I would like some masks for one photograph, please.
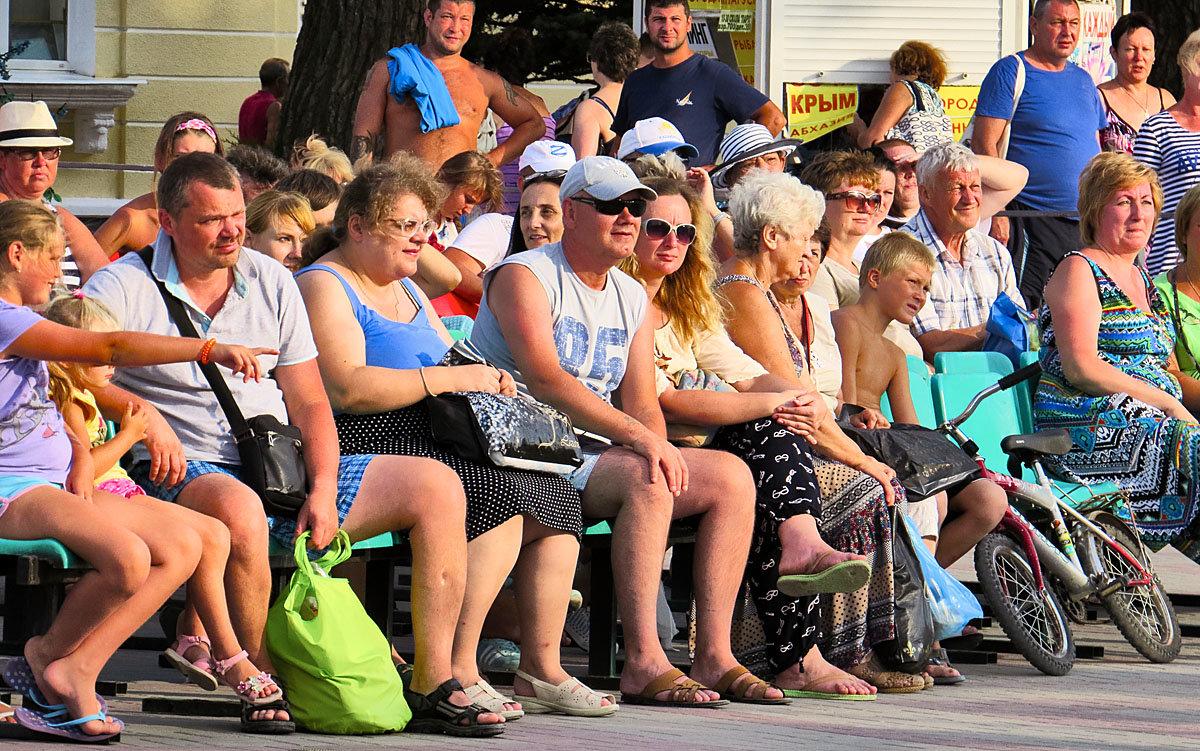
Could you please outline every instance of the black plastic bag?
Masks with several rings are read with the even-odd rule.
[[[919,425],[895,423],[888,429],[865,429],[842,423],[841,428],[866,453],[891,467],[897,473],[897,480],[903,485],[910,500],[922,500],[944,490],[981,477],[981,470],[971,457],[942,434]]]
[[[924,543],[913,538],[894,507],[892,527],[893,539],[892,543],[896,639],[875,645],[875,651],[887,666],[902,672],[917,673],[926,666],[935,640],[935,635],[932,611],[926,596],[925,580],[914,546]]]

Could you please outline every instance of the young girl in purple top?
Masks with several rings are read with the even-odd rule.
[[[7,683],[27,697],[16,713],[17,722],[35,732],[94,742],[120,733],[123,723],[110,716],[92,689],[102,667],[119,646],[194,572],[213,541],[198,533],[195,512],[140,496],[124,499],[93,488],[93,466],[88,439],[69,430],[49,397],[46,360],[130,366],[211,360],[249,378],[260,378],[258,355],[270,352],[208,341],[125,332],[89,332],[52,323],[26,307],[45,304],[58,277],[66,240],[55,216],[38,203],[14,199],[0,204],[0,537],[19,540],[56,539],[93,566],[68,593],[48,632],[27,641],[23,656],[9,661],[3,673]],[[270,678],[251,667],[233,640],[224,665],[226,681],[249,687],[238,692],[247,703],[282,697]],[[192,587],[221,587],[221,565],[204,581],[193,581]],[[279,725],[257,728],[279,732]]]

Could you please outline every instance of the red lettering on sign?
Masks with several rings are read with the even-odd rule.
[[[856,108],[856,93],[854,92],[839,94],[838,96],[839,102],[838,107],[839,109]]]
[[[814,94],[806,94],[804,97],[804,112],[808,112],[812,110],[813,105],[817,103],[818,97]]]

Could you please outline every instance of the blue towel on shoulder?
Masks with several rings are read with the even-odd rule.
[[[442,75],[434,63],[424,56],[416,45],[410,43],[400,48],[393,48],[388,51],[388,68],[390,79],[389,91],[398,103],[403,103],[406,95],[411,95],[421,115],[421,132],[427,133],[433,130],[460,124],[460,119],[456,107],[449,93]]]

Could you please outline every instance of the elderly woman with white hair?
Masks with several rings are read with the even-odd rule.
[[[895,637],[890,505],[906,501],[891,469],[863,453],[839,428],[823,399],[810,399],[806,404],[815,427],[808,436],[813,448],[812,463],[821,498],[822,527],[842,530],[837,539],[824,538],[835,549],[866,556],[873,568],[864,593],[832,594],[822,610],[821,652],[830,663],[876,686],[882,692],[913,692],[926,686],[923,676],[887,671],[872,647]],[[735,256],[724,264],[716,284],[724,296],[727,334],[739,348],[763,366],[767,372],[807,394],[814,392],[808,348],[789,326],[769,286],[804,273],[810,238],[825,209],[823,197],[786,174],[754,173],[738,184],[731,193],[729,209],[733,221]]]
[[[1200,29],[1191,33],[1181,46],[1177,57],[1183,79],[1183,97],[1177,103],[1146,119],[1137,135],[1133,151],[1133,157],[1156,171],[1163,191],[1162,215],[1169,220],[1187,189],[1200,182],[1200,164],[1195,156],[1200,153]],[[1156,227],[1146,255],[1146,267],[1152,277],[1179,264],[1183,258],[1175,242],[1173,221],[1160,221]]]

